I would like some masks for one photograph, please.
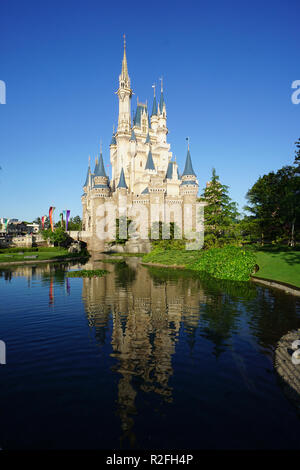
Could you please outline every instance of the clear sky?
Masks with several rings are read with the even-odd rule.
[[[71,215],[81,214],[81,193],[86,174],[89,153],[94,161],[102,138],[105,164],[109,164],[109,148],[113,123],[117,123],[118,104],[116,95],[123,51],[122,35],[126,32],[128,66],[134,95],[133,108],[137,98],[152,104],[152,84],[163,74],[169,131],[168,139],[182,171],[186,153],[186,136],[190,136],[191,155],[201,190],[210,178],[212,166],[216,168],[222,182],[230,187],[230,196],[243,208],[245,194],[259,176],[293,162],[294,143],[300,136],[300,105],[291,104],[292,82],[300,79],[299,45],[300,41],[300,5],[298,0],[268,1],[202,1],[178,0],[155,2],[128,1],[72,0],[0,0],[0,80],[5,81],[7,89],[6,104],[0,107],[0,217],[30,220],[48,213],[49,206],[56,206],[56,220],[61,209],[71,209]]]

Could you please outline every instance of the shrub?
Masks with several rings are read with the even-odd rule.
[[[204,271],[219,279],[224,279],[240,281],[248,281],[256,264],[256,259],[252,249],[245,249],[234,246],[227,246],[222,248],[213,248],[207,251],[203,251],[197,260],[189,265],[189,267],[198,271]]]

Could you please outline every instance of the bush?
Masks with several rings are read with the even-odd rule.
[[[224,279],[240,281],[248,281],[256,264],[256,257],[251,249],[245,249],[234,246],[227,246],[222,248],[213,248],[207,251],[203,251],[197,260],[189,265],[190,268],[199,271],[204,271],[219,279]]]

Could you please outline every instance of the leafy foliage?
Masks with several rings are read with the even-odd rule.
[[[51,228],[46,229],[42,231],[42,235],[44,239],[45,240],[50,239],[50,241],[56,245],[60,246],[64,246],[67,244],[69,237],[67,233],[65,231],[63,227],[58,227],[52,232]]]
[[[218,279],[223,279],[241,281],[248,281],[254,269],[256,262],[256,258],[254,252],[248,249],[244,249],[234,246],[227,246],[223,248],[214,248],[202,252],[201,257],[193,263],[188,266],[198,271],[204,271]]]
[[[211,181],[207,185],[200,200],[204,200],[207,204],[204,209],[205,232],[204,237],[204,243],[206,248],[224,246],[228,244],[239,243],[240,237],[238,222],[239,213],[238,212],[236,203],[231,200],[228,193],[228,187],[219,181],[219,177],[213,168]]]
[[[157,247],[150,253],[143,257],[143,262],[156,263],[166,265],[176,265],[183,266],[189,269],[201,272],[205,272],[215,278],[239,281],[248,281],[254,269],[256,262],[256,258],[254,252],[249,249],[245,249],[234,246],[227,246],[222,248],[213,248],[206,250],[191,251],[179,250],[164,250],[159,247]]]
[[[253,215],[248,219],[250,229],[253,228],[260,237],[262,245],[266,241],[278,243],[287,242],[289,245],[294,246],[295,240],[295,231],[300,228],[300,223],[299,219],[300,211],[300,176],[297,175],[294,166],[285,166],[276,172],[272,172],[259,178],[247,194],[248,205],[244,208]]]

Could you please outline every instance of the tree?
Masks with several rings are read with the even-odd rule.
[[[69,219],[68,226],[68,230],[76,231],[80,231],[82,228],[82,221],[79,215]]]
[[[298,166],[297,167],[295,170],[296,173],[300,173],[300,138],[295,142],[296,148],[295,153],[295,157],[294,164]]]
[[[51,242],[56,246],[66,246],[68,243],[69,237],[67,233],[65,231],[63,227],[58,227],[52,232],[51,228],[46,229],[42,231],[42,235],[45,240],[50,239]]]
[[[228,186],[221,184],[214,168],[213,167],[211,181],[206,186],[200,199],[205,201],[207,204],[204,209],[204,218],[205,230],[204,239],[205,247],[220,246],[227,244],[239,242],[240,237],[239,233],[238,218],[239,215],[236,203],[231,200],[228,193]]]
[[[284,166],[275,173],[272,172],[259,178],[253,186],[247,193],[246,197],[249,204],[244,208],[252,214],[253,220],[259,227],[262,245],[267,236],[267,241],[279,242],[286,241],[290,246],[294,246],[295,242],[295,232],[296,226],[299,226],[300,190],[300,178],[296,173],[294,166]]]

